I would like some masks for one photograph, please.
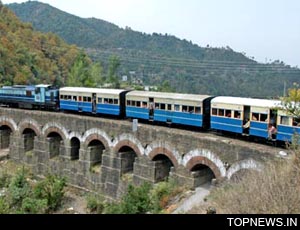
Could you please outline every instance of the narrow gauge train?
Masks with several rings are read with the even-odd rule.
[[[300,127],[296,126],[299,122],[296,118],[285,113],[280,107],[280,101],[272,100],[220,96],[214,97],[206,95],[199,95],[155,92],[141,91],[131,91],[115,89],[110,89],[74,87],[66,87],[58,89],[47,85],[39,85],[35,86],[24,86],[4,87],[0,89],[0,103],[4,105],[23,108],[56,109],[67,111],[82,112],[103,115],[109,115],[124,118],[132,118],[160,122],[190,126],[208,130],[210,129],[223,132],[230,132],[253,137],[266,138],[270,138],[275,141],[286,141],[291,142],[294,134],[296,133],[300,134]],[[269,129],[271,125],[276,127],[276,132],[270,136]],[[245,121],[249,122],[248,128],[245,128]]]

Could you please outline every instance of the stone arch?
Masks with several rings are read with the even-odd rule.
[[[191,151],[184,156],[182,161],[182,165],[187,168],[187,169],[192,170],[192,168],[198,164],[201,164],[207,166],[211,169],[217,179],[218,178],[225,177],[226,175],[226,169],[223,163],[219,158],[218,156],[217,156],[209,150],[205,149],[198,149]]]
[[[40,126],[37,121],[36,121],[32,119],[25,119],[21,121],[18,126],[19,133],[22,135],[22,134],[26,129],[30,129],[34,131],[37,136],[40,136],[41,135],[41,131]]]
[[[231,179],[232,175],[243,169],[253,170],[260,171],[262,170],[263,166],[262,164],[252,159],[248,159],[246,160],[242,160],[244,161],[237,162],[230,166],[230,168],[228,170],[226,175],[227,179]]]
[[[152,160],[158,155],[162,154],[169,158],[174,166],[175,167],[177,167],[181,162],[181,158],[179,153],[167,143],[160,142],[156,142],[154,143],[153,143],[148,146],[147,147],[145,151],[145,155],[149,157]]]
[[[111,143],[111,141],[108,135],[103,131],[99,129],[95,128],[93,129],[89,129],[91,130],[86,131],[82,139],[84,143],[85,146],[87,147],[91,141],[95,140],[99,140],[104,145],[105,149],[108,149],[110,147]]]
[[[66,139],[67,140],[69,140],[69,136],[67,131],[61,124],[53,122],[49,123],[47,123],[44,127],[43,126],[42,133],[46,139],[50,133],[58,133],[62,138],[65,144]]]
[[[144,149],[140,141],[132,135],[130,134],[123,134],[121,135],[113,141],[113,153],[117,154],[122,147],[127,146],[131,148],[135,152],[137,156],[141,156],[144,155]]]
[[[0,119],[0,127],[3,126],[8,126],[11,130],[13,132],[17,131],[18,129],[16,122],[12,119],[4,116],[1,116]]]

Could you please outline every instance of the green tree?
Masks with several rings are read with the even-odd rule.
[[[288,112],[288,114],[292,115],[300,119],[300,91],[299,84],[295,83],[294,84],[294,88],[289,89],[288,92],[288,96],[283,98],[282,99],[282,103],[283,109]]]

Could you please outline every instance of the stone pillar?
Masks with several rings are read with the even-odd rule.
[[[17,162],[22,162],[23,156],[23,151],[21,154],[21,150],[23,146],[23,138],[21,138],[17,133],[13,133],[15,134],[10,135],[10,143],[9,141],[10,147],[9,145],[10,151],[10,158]]]
[[[194,179],[189,170],[183,167],[183,166],[179,166],[176,168],[172,167],[170,171],[170,173],[169,178],[173,180],[180,186],[184,186],[189,189],[194,189]]]
[[[146,182],[153,184],[155,183],[155,162],[150,161],[147,157],[143,156],[136,158],[136,159],[134,163],[134,168],[133,183],[136,185],[140,185]]]
[[[106,195],[111,197],[113,198],[117,198],[118,194],[118,189],[121,175],[122,175],[121,171],[121,167],[122,163],[121,164],[122,159],[116,156],[114,156],[108,152],[105,152],[102,156],[101,178],[101,182],[103,185],[103,191]]]
[[[118,153],[121,160],[121,173],[124,174],[129,172],[133,172],[134,162],[136,158],[136,156],[135,152],[131,151],[127,152]]]

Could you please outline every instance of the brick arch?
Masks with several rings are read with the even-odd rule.
[[[172,145],[167,142],[163,141],[156,141],[147,146],[147,147],[145,151],[145,155],[148,156],[151,160],[157,155],[161,154],[167,156],[172,162],[175,167],[177,167],[180,163],[181,165],[181,156],[178,152]]]
[[[123,134],[116,138],[112,144],[113,148],[113,153],[118,153],[118,152],[122,147],[127,146],[133,149],[138,156],[140,156],[144,155],[144,149],[142,145],[139,140],[132,135],[130,134]]]
[[[262,164],[252,159],[247,159],[249,160],[244,160],[239,162],[233,163],[235,164],[231,165],[226,174],[227,179],[231,179],[232,175],[243,169],[253,170],[260,171],[262,170],[263,166]]]
[[[17,131],[18,129],[16,122],[10,118],[4,117],[6,116],[1,116],[0,119],[0,126],[8,126],[12,131],[13,132]]]
[[[198,164],[204,165],[210,168],[213,172],[216,178],[220,178],[221,177],[221,173],[217,166],[211,161],[205,157],[201,156],[195,156],[197,157],[193,157],[187,164],[186,167],[188,170],[192,170],[192,168]]]
[[[105,149],[108,149],[109,148],[109,144],[108,144],[106,139],[104,137],[100,136],[97,134],[92,134],[88,136],[85,140],[84,145],[87,147],[91,141],[92,142],[93,140],[97,140],[99,141],[104,145]]]
[[[40,136],[41,134],[40,126],[35,120],[31,119],[25,119],[20,122],[18,126],[19,132],[21,135],[24,131],[24,130],[28,128],[29,129],[33,130],[37,136]]]
[[[94,140],[98,140],[104,145],[105,149],[108,149],[110,146],[111,142],[109,136],[103,131],[99,129],[95,128],[96,129],[91,129],[85,132],[84,137],[83,135],[83,139],[82,137],[85,146],[88,146],[89,143]]]
[[[158,155],[164,155],[168,157],[171,161],[175,168],[176,167],[179,165],[179,164],[176,158],[173,153],[174,152],[172,152],[168,149],[164,147],[156,147],[158,148],[154,148],[148,155],[148,157],[152,160]]]
[[[137,155],[138,156],[142,156],[142,154],[140,150],[136,144],[128,140],[123,140],[119,142],[118,142],[116,146],[114,147],[113,151],[114,153],[118,153],[121,148],[125,146],[127,146],[133,149],[134,151]]]
[[[225,177],[226,175],[226,169],[223,163],[219,158],[217,155],[206,149],[197,149],[190,152],[184,156],[182,162],[183,166],[190,170],[196,165],[199,164],[205,165],[209,167],[213,172],[216,178]]]
[[[65,128],[61,125],[57,123],[48,123],[43,127],[42,132],[45,138],[51,133],[54,132],[58,133],[62,138],[64,142],[68,139],[68,133]]]
[[[74,138],[75,137],[76,138],[81,142],[83,142],[83,139],[80,133],[78,132],[71,132],[68,137],[68,140],[71,141],[73,137]]]

